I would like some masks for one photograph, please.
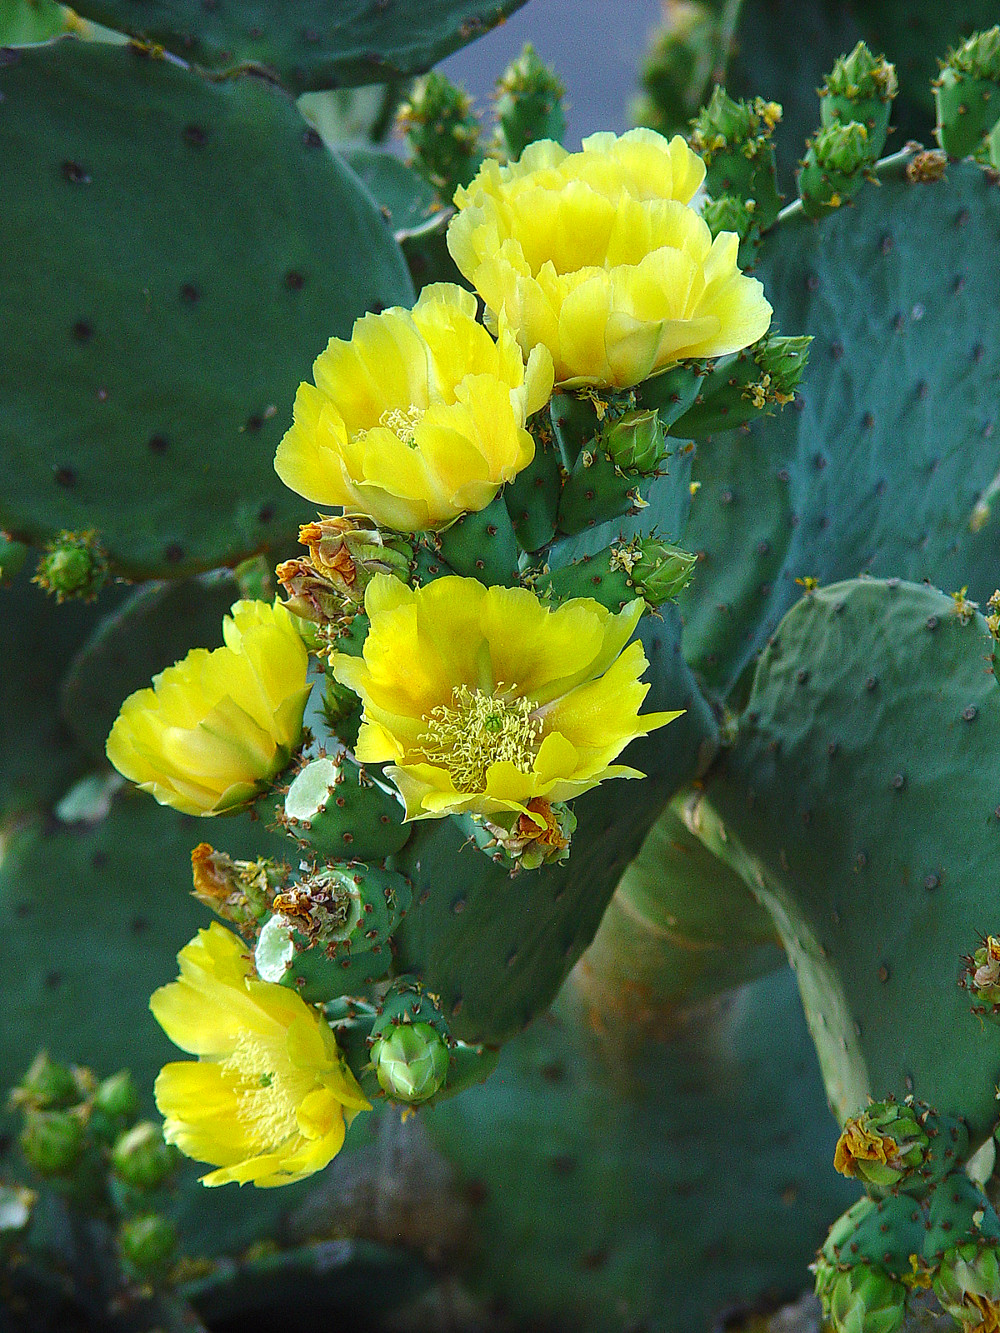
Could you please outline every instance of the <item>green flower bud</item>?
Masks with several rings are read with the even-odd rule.
[[[561,141],[567,125],[561,101],[566,89],[553,70],[541,62],[529,42],[515,60],[510,63],[498,81],[495,111],[501,148],[509,159],[516,160],[528,144],[539,139]]]
[[[833,1333],[895,1333],[904,1326],[906,1314],[906,1287],[883,1272],[863,1263],[828,1276],[825,1287],[820,1296]]]
[[[946,1251],[940,1263],[933,1284],[933,1290],[944,1310],[963,1325],[973,1323],[984,1329],[1000,1327],[1000,1263],[995,1242],[987,1242],[984,1238],[981,1242],[973,1241]]]
[[[1000,82],[1000,26],[995,26],[989,30],[972,34],[962,45],[948,54],[945,61],[945,68],[979,79]]]
[[[880,1188],[891,1188],[925,1162],[930,1141],[912,1104],[906,1102],[884,1101],[873,1103],[859,1116],[848,1120],[836,1145],[834,1167],[841,1174],[858,1178],[867,1184]]]
[[[78,1104],[83,1097],[79,1081],[70,1068],[51,1059],[45,1050],[39,1052],[21,1081],[10,1093],[10,1106],[15,1107],[26,1107],[36,1110],[51,1110],[65,1108]]]
[[[722,194],[718,198],[707,200],[702,209],[702,217],[712,233],[713,238],[724,232],[736,233],[741,242],[746,240],[754,230],[756,223],[755,217],[756,207],[754,199],[746,200],[732,194]]]
[[[371,1059],[379,1084],[388,1097],[411,1104],[423,1102],[434,1096],[446,1082],[450,1051],[441,1036],[428,1022],[393,1025],[372,1046]]]
[[[761,373],[760,383],[766,401],[784,405],[791,401],[806,369],[812,336],[789,337],[768,333],[753,349],[753,358]]]
[[[846,175],[853,175],[861,170],[869,163],[868,132],[863,124],[853,121],[846,124],[834,124],[821,128],[814,137],[812,145],[818,165],[824,170]]]
[[[781,117],[781,107],[774,103],[765,103],[760,97],[751,102],[735,101],[717,84],[707,107],[702,109],[694,120],[691,138],[692,147],[710,164],[714,154],[723,148],[750,145],[758,138],[768,138]]]
[[[93,1100],[94,1111],[99,1111],[113,1121],[128,1122],[138,1114],[140,1107],[139,1094],[133,1079],[128,1070],[121,1070],[101,1082],[95,1092]]]
[[[612,547],[611,567],[623,570],[636,591],[642,595],[652,608],[676,597],[690,582],[697,560],[695,555],[652,537],[635,539],[632,543]]]
[[[54,594],[59,603],[71,597],[78,597],[88,601],[93,600],[107,581],[108,573],[107,559],[94,530],[78,533],[63,531],[48,545],[38,564],[33,580],[47,592]]]
[[[414,155],[411,166],[437,190],[443,202],[450,203],[456,187],[470,183],[478,168],[480,160],[479,143],[481,128],[468,94],[434,70],[415,83],[408,100],[400,106],[397,123],[405,132]]]
[[[68,1174],[82,1157],[86,1144],[86,1131],[81,1117],[71,1111],[41,1111],[28,1109],[20,1140],[25,1159],[43,1176],[56,1176]]]
[[[175,1226],[169,1219],[157,1214],[145,1214],[124,1221],[118,1231],[117,1236],[119,1251],[126,1266],[141,1278],[154,1277],[163,1274],[175,1254],[178,1243],[178,1234]]]
[[[166,1181],[174,1169],[178,1159],[177,1150],[165,1143],[159,1126],[144,1120],[119,1137],[112,1150],[111,1159],[113,1169],[121,1180],[139,1190],[155,1190]]]
[[[885,56],[874,56],[863,41],[859,41],[849,56],[839,56],[825,82],[827,94],[856,101],[877,97],[883,100],[894,98],[898,91],[898,81],[894,66],[885,60]]]
[[[668,440],[655,409],[644,409],[627,412],[602,430],[600,439],[607,454],[616,467],[625,472],[633,472],[643,476],[656,475],[669,453]]]
[[[706,166],[706,184],[709,195],[716,198],[728,193],[754,205],[754,217],[760,231],[766,231],[774,222],[780,209],[780,196],[777,189],[774,152],[770,137],[782,114],[780,105],[757,98],[752,102],[734,102],[721,87],[716,87],[709,104],[692,123],[691,145],[704,159]]]

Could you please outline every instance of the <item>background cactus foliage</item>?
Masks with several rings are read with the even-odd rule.
[[[842,1333],[1000,1329],[1000,1224],[993,1164],[1000,1078],[1000,911],[995,890],[1000,828],[1000,501],[1000,35],[991,4],[671,0],[641,75],[638,120],[687,137],[707,169],[698,210],[774,307],[765,337],[726,356],[677,363],[630,389],[559,387],[528,423],[535,455],[487,506],[439,532],[395,533],[325,518],[296,533],[316,512],[273,472],[298,388],[329,339],[443,281],[468,287],[447,246],[455,190],[565,128],[560,79],[529,47],[499,76],[491,123],[432,65],[519,6],[478,0],[209,4],[0,0],[0,298],[5,352],[0,361],[0,994],[6,1019],[0,1081],[11,1092],[0,1151],[0,1300],[17,1328],[254,1329],[327,1328],[687,1333],[797,1327],[773,1312],[816,1286],[800,1317]],[[641,605],[647,713],[684,711],[627,748],[644,780],[595,787],[533,824],[465,811],[406,823],[389,774],[366,753],[361,669],[332,667],[375,637],[384,584],[416,600],[453,575],[560,606],[588,596],[602,618]],[[173,1051],[147,1007],[211,907],[236,930],[282,1013],[306,1002],[341,1048],[341,1077],[374,1107],[351,1122],[343,1150],[321,1173],[278,1190],[205,1189],[160,1132],[151,1089]],[[239,597],[274,600],[277,574],[313,659],[305,754],[254,805],[207,826],[134,792],[106,762],[105,741],[125,698],[193,649],[219,646],[221,619]],[[409,161],[384,142],[396,113]]]

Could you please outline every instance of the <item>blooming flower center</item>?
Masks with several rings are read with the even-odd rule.
[[[396,408],[386,409],[379,417],[378,424],[392,431],[403,444],[412,449],[417,447],[415,431],[426,410],[415,405],[404,408]]]
[[[532,704],[527,698],[481,692],[462,685],[453,689],[453,706],[437,705],[426,719],[427,729],[420,738],[423,747],[421,752],[430,762],[440,764],[447,769],[457,790],[468,793],[484,791],[488,769],[495,763],[509,762],[522,773],[531,771],[542,724],[532,715]]]
[[[295,1069],[288,1060],[285,1034],[273,1039],[249,1030],[241,1030],[236,1039],[234,1049],[220,1065],[237,1098],[241,1127],[258,1151],[273,1149],[300,1132],[295,1110],[316,1084],[309,1073]]]

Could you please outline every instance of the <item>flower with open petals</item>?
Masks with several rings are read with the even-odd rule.
[[[492,318],[504,317],[515,330],[525,355],[542,345],[552,353],[557,386],[631,387],[683,359],[712,357],[736,351],[760,339],[769,327],[771,310],[759,282],[742,274],[737,266],[738,236],[722,232],[714,241],[707,225],[688,205],[704,176],[704,166],[679,135],[670,141],[648,129],[636,129],[618,138],[605,132],[585,139],[581,153],[570,154],[550,139],[529,144],[519,162],[504,167],[488,159],[470,185],[455,192],[458,211],[448,229],[448,247],[458,267],[480,293]]]
[[[164,1137],[187,1155],[219,1167],[201,1179],[206,1186],[249,1182],[265,1187],[289,1184],[321,1169],[341,1150],[347,1127],[358,1111],[370,1109],[326,1022],[292,990],[256,978],[245,943],[215,921],[179,952],[180,978],[156,991],[149,1002],[155,1017],[173,1042],[200,1059],[167,1064],[154,1084],[157,1105],[165,1118]]]
[[[278,447],[274,466],[285,485],[318,505],[341,505],[346,513],[366,515],[387,529],[414,531],[443,528],[466,512],[478,512],[531,461],[535,447],[524,421],[547,402],[552,388],[551,357],[540,347],[524,361],[516,339],[504,320],[498,321],[496,342],[476,319],[476,297],[456,285],[441,283],[424,287],[413,311],[395,307],[357,320],[350,341],[333,338],[314,364],[315,385],[302,383],[295,399],[293,424]]]
[[[635,769],[613,763],[628,743],[680,715],[675,712],[638,715],[649,686],[639,680],[648,664],[639,641],[627,645],[644,607],[640,598],[615,615],[592,599],[577,598],[552,609],[525,588],[487,587],[472,579],[446,576],[415,590],[381,574],[368,585],[364,605],[371,622],[361,658],[338,654],[333,659],[334,675],[364,700],[363,721],[355,753],[361,762],[388,763],[387,773],[402,794],[409,819],[438,817],[462,811],[481,815],[512,811],[537,819],[532,801],[565,802],[610,777],[642,777]]]
[[[305,683],[309,656],[291,617],[282,605],[247,600],[237,602],[223,622],[224,646],[214,650],[192,649],[183,660],[154,677],[152,688],[143,688],[125,699],[107,742],[107,757],[121,773],[164,804],[192,815],[215,815],[247,804],[288,764],[301,737],[303,713],[310,686]]]

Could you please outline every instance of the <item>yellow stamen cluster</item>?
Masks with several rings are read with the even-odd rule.
[[[440,705],[432,709],[427,719],[427,730],[421,738],[424,755],[429,761],[446,767],[457,790],[464,793],[483,790],[490,765],[507,761],[521,772],[530,772],[541,731],[541,724],[532,714],[532,705],[529,699],[505,696],[502,684],[498,693],[482,693],[463,684],[453,689],[453,707]]]
[[[384,410],[379,418],[378,424],[391,430],[401,442],[411,449],[415,449],[417,445],[415,430],[424,414],[424,410],[414,404],[406,408],[396,407]]]

